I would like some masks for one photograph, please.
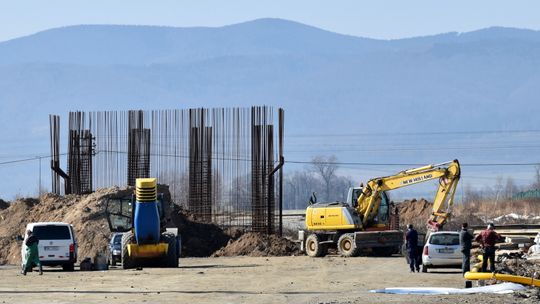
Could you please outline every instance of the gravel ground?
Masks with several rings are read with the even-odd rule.
[[[465,285],[459,270],[443,270],[431,273],[410,273],[402,257],[381,258],[365,257],[352,258],[328,257],[316,259],[303,256],[293,257],[245,257],[189,258],[181,259],[181,267],[177,269],[162,269],[124,270],[117,268],[101,272],[63,272],[58,269],[48,268],[42,277],[35,272],[24,276],[20,275],[16,266],[0,266],[0,303],[149,303],[363,303],[537,303],[538,299],[534,290],[511,295],[455,295],[435,296],[374,294],[368,290],[389,287],[413,287],[424,286],[461,288]]]

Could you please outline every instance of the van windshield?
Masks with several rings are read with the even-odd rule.
[[[33,229],[33,235],[37,237],[40,240],[56,240],[71,239],[71,237],[68,226],[47,225],[45,226],[35,226]]]
[[[451,246],[452,245],[459,245],[460,243],[458,234],[453,234],[447,233],[445,234],[435,234],[431,236],[429,243],[435,245]]]

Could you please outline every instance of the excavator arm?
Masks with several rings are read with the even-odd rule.
[[[381,199],[381,192],[386,191],[393,190],[409,186],[432,180],[439,179],[439,186],[434,200],[432,213],[427,224],[429,229],[433,231],[439,230],[447,221],[451,214],[451,210],[453,205],[454,196],[460,176],[460,166],[458,160],[454,160],[449,162],[433,165],[429,165],[403,171],[391,176],[375,178],[370,180],[363,188],[361,193],[357,201],[357,211],[361,216],[363,226],[366,227],[371,219],[377,214]]]

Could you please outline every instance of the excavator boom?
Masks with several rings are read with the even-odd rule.
[[[458,160],[454,160],[449,162],[433,165],[429,165],[403,171],[391,176],[375,178],[370,180],[363,189],[357,201],[357,212],[361,215],[363,227],[368,226],[368,222],[377,214],[380,203],[380,192],[393,190],[432,180],[439,179],[439,186],[434,200],[432,213],[427,224],[429,229],[433,231],[439,230],[446,222],[450,216],[455,193],[460,176],[460,166]]]

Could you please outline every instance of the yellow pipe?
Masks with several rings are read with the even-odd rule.
[[[473,273],[479,272],[480,272],[480,271],[482,267],[483,260],[483,256],[482,255],[478,255],[477,258],[478,258],[480,262],[476,263],[472,268],[470,272],[475,272]],[[489,264],[489,261],[488,262]]]
[[[532,278],[527,277],[510,275],[506,274],[490,273],[470,272],[466,272],[463,278],[470,280],[487,280],[494,279],[502,281],[506,281],[535,286],[540,288],[540,280]]]

